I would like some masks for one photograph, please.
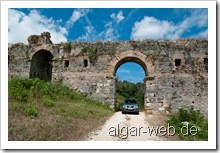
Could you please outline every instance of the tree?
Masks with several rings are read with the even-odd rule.
[[[117,100],[118,103],[122,101],[127,98],[133,98],[137,100],[139,104],[140,109],[143,109],[144,107],[144,83],[140,82],[136,83],[132,83],[127,81],[117,81],[116,84]]]

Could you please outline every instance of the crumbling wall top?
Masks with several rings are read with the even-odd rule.
[[[52,44],[52,41],[50,40],[51,36],[49,32],[45,32],[41,33],[41,35],[33,35],[29,36],[27,40],[28,40],[28,44],[31,46],[36,45],[48,44]]]

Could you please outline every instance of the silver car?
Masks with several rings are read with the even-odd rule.
[[[122,114],[127,113],[134,113],[139,114],[139,109],[138,102],[136,100],[132,99],[127,99],[123,102],[122,107]]]

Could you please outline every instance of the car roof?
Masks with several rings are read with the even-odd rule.
[[[136,102],[136,103],[138,102],[134,99],[125,99],[124,102]]]

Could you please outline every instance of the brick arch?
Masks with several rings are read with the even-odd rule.
[[[34,52],[36,53],[32,56],[30,69],[30,73],[29,77],[32,78],[39,78],[39,79],[47,81],[51,81],[52,75],[52,67],[53,69],[52,60],[53,56],[50,51],[46,50],[40,50],[36,52]]]
[[[147,76],[147,67],[145,63],[140,59],[136,57],[125,57],[123,58],[117,62],[117,65],[116,63],[113,75],[115,76],[117,71],[120,66],[127,62],[134,62],[140,65],[143,69],[145,73],[145,76]]]
[[[29,60],[32,60],[33,56],[39,51],[44,50],[49,51],[53,56],[54,58],[56,54],[55,54],[53,46],[50,44],[44,44],[42,45],[36,46],[32,48],[31,52],[29,54]]]
[[[134,62],[139,64],[144,69],[145,73],[146,76],[153,72],[153,66],[151,62],[147,60],[147,56],[144,54],[140,52],[136,51],[128,50],[130,51],[126,51],[116,54],[112,60],[110,62],[108,69],[108,74],[111,76],[115,76],[115,74],[118,68],[123,64],[127,62]]]
[[[138,64],[144,69],[145,73],[145,82],[144,80],[145,87],[146,89],[147,83],[147,77],[149,77],[151,73],[152,75],[154,71],[153,66],[151,60],[150,62],[146,55],[138,51],[128,50],[130,51],[126,51],[116,54],[115,55],[111,60],[108,66],[108,75],[112,77],[113,78],[114,86],[113,92],[114,102],[112,108],[116,108],[116,82],[117,80],[115,76],[117,69],[123,64],[127,62],[134,62]],[[144,103],[146,103],[147,99],[148,96],[146,91],[145,90],[144,99]]]

